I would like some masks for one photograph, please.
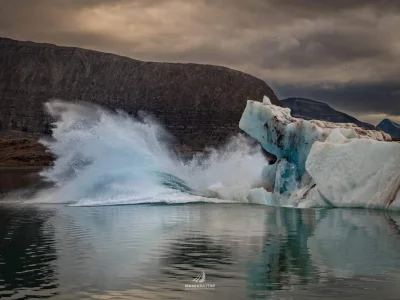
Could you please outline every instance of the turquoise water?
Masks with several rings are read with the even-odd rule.
[[[0,299],[34,299],[39,298],[62,299],[400,299],[400,215],[381,211],[351,210],[299,210],[240,204],[130,205],[126,206],[72,207],[61,205],[32,205],[3,201],[0,206]],[[204,283],[192,282],[204,272]],[[198,285],[196,290],[187,285]]]

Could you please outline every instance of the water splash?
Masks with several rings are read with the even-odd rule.
[[[55,183],[55,188],[40,195],[38,199],[45,202],[71,203],[75,205],[105,205],[162,202],[172,203],[195,202],[216,202],[233,201],[246,202],[251,188],[260,182],[262,170],[267,163],[258,146],[249,145],[241,135],[232,138],[222,149],[211,149],[205,154],[198,155],[188,161],[180,158],[170,150],[171,136],[156,122],[147,116],[137,120],[121,111],[114,113],[93,105],[72,103],[57,100],[46,103],[46,110],[55,120],[52,139],[40,141],[56,156],[54,166],[40,174],[47,180]]]

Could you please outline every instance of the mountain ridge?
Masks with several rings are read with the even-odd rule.
[[[43,110],[43,104],[50,99],[54,98],[72,101],[83,101],[113,109],[121,109],[135,116],[140,111],[145,111],[156,117],[176,139],[177,144],[186,145],[195,149],[201,149],[207,146],[218,146],[228,137],[239,132],[237,125],[248,99],[261,99],[265,94],[277,105],[279,100],[266,82],[251,75],[221,66],[208,65],[142,61],[119,55],[73,47],[63,47],[51,44],[18,41],[7,38],[0,38],[0,93],[2,97],[0,104],[0,131],[17,130],[40,134],[49,133],[52,120]]]
[[[290,108],[292,112],[292,116],[309,120],[314,119],[332,122],[337,123],[353,123],[365,129],[374,130],[376,129],[374,125],[361,121],[352,116],[345,113],[337,110],[333,108],[327,104],[319,101],[307,98],[297,97],[291,97],[280,100],[282,106]]]

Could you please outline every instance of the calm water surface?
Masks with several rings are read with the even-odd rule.
[[[17,202],[1,201],[0,206],[0,299],[33,299],[40,298],[63,299],[400,299],[400,215],[378,211],[352,210],[312,210],[276,209],[263,206],[235,204],[146,205],[103,207],[71,207],[63,205],[29,205]],[[209,289],[185,290],[185,285],[208,285]],[[204,271],[205,283],[192,282]]]

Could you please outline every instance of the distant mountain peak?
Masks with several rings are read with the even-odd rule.
[[[386,118],[382,120],[379,124],[381,124],[388,123],[393,124],[397,126],[400,126],[400,124],[393,121],[390,119]]]
[[[368,123],[363,122],[349,115],[342,112],[336,110],[327,104],[322,102],[306,98],[298,97],[290,97],[292,98],[281,99],[280,102],[282,106],[290,108],[294,117],[296,117],[308,120],[314,119],[332,122],[337,123],[353,123],[365,129],[374,130],[376,127]]]
[[[396,138],[400,138],[400,124],[397,123],[387,118],[386,118],[380,122],[377,127],[377,129],[385,132]]]

